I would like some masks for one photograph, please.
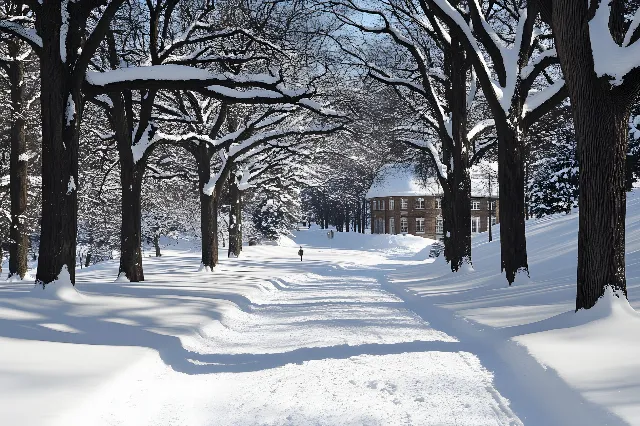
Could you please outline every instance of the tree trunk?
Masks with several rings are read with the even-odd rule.
[[[40,58],[42,137],[42,210],[40,252],[36,280],[44,285],[54,281],[59,275],[65,265],[68,270],[71,282],[75,284],[75,266],[77,223],[77,202],[79,125],[82,115],[82,98],[79,84],[72,85],[72,77],[61,60],[60,53],[61,2],[43,2],[36,24],[43,41]],[[75,114],[67,120],[65,111],[68,105],[74,106]]]
[[[90,252],[88,252],[86,256],[85,263],[85,267],[89,267],[92,257],[92,253]]]
[[[488,233],[488,241],[491,242],[493,241],[492,226],[492,219],[494,215],[494,202],[492,198],[493,191],[492,176],[489,171],[488,176],[489,202],[488,200],[489,206],[489,210]]]
[[[228,257],[237,257],[240,255],[242,242],[241,217],[241,192],[238,188],[237,181],[237,175],[231,171],[229,179],[229,197],[230,201],[229,224],[229,240]]]
[[[10,242],[9,253],[9,277],[18,275],[23,279],[27,271],[27,262],[28,240],[26,230],[26,220],[23,216],[25,215],[27,206],[27,154],[25,137],[24,82],[24,71],[22,61],[16,60],[9,62],[9,77],[12,109],[11,114],[10,190],[11,208]],[[8,43],[9,55],[15,59],[19,54],[19,46],[17,42],[12,41]]]
[[[142,264],[142,255],[141,246],[142,242],[141,233],[141,204],[142,176],[144,169],[139,170],[139,166],[133,164],[133,159],[131,155],[120,155],[121,167],[122,208],[120,261],[119,274],[124,273],[129,281],[134,282],[139,282],[144,281],[144,276]],[[128,148],[130,153],[130,144]]]
[[[471,186],[469,171],[469,145],[466,132],[467,122],[467,95],[466,90],[467,68],[464,50],[455,36],[450,47],[447,52],[446,61],[449,79],[448,96],[451,109],[452,131],[450,140],[446,140],[443,160],[445,164],[453,164],[453,169],[449,169],[445,182],[442,182],[444,196],[442,202],[442,210],[444,241],[444,254],[453,272],[457,272],[464,263],[471,264],[471,202],[470,198]]]
[[[365,233],[366,225],[367,212],[367,208],[368,204],[366,198],[363,198],[362,203],[362,214],[361,218],[362,222],[362,233]]]
[[[528,271],[525,228],[523,140],[509,124],[497,122],[498,146],[498,165],[500,234],[501,252],[501,269],[506,272],[506,277],[510,285],[514,282],[516,274],[520,271]]]
[[[211,177],[210,158],[206,144],[200,144],[194,154],[197,163],[199,180],[199,189],[201,212],[201,233],[202,243],[201,252],[202,256],[201,261],[201,267],[205,269],[211,270],[216,266],[218,259],[218,229],[217,225],[218,195],[215,189],[211,192],[206,189]]]
[[[155,251],[156,258],[157,257],[161,257],[161,251],[159,241],[159,235],[155,234],[153,240]]]
[[[344,224],[346,229],[346,232],[349,232],[350,222],[350,214],[349,207],[346,207],[345,210]]]
[[[584,24],[588,17],[587,3],[564,0],[555,0],[552,19],[558,54],[571,101],[578,148],[579,174],[579,224],[576,310],[592,308],[604,293],[607,286],[626,294],[625,261],[625,219],[626,213],[625,164],[628,139],[628,122],[630,107],[636,93],[629,94],[629,88],[619,87],[612,89],[595,74],[588,26]],[[614,2],[612,6],[612,18],[619,12],[620,2]]]
[[[120,250],[119,275],[124,274],[130,282],[139,282],[144,281],[144,276],[142,263],[141,196],[143,176],[146,166],[146,159],[134,160],[132,149],[133,129],[127,114],[128,108],[127,103],[123,101],[123,96],[119,92],[110,95],[114,107],[109,115],[109,120],[117,142],[120,163],[121,205]]]

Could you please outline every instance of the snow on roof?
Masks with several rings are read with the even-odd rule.
[[[443,193],[436,178],[431,178],[426,182],[418,178],[415,173],[413,164],[389,164],[382,167],[378,172],[371,187],[367,193],[365,198],[370,198],[392,196],[404,196],[435,195]]]
[[[421,180],[416,174],[414,165],[410,164],[389,164],[380,168],[372,185],[366,195],[367,199],[380,197],[397,196],[431,196],[442,195],[443,191],[436,177]],[[471,173],[471,197],[485,197],[489,195],[489,174],[492,174],[491,191],[493,197],[497,197],[498,192],[497,173],[497,166],[492,163],[483,163],[482,165],[473,167]],[[492,172],[487,171],[487,166]]]

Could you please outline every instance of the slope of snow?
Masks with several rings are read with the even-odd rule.
[[[552,396],[541,402],[556,419],[567,413],[565,424],[629,424],[640,425],[640,342],[636,336],[640,335],[640,317],[633,308],[640,308],[640,192],[636,190],[628,194],[627,217],[627,279],[629,302],[608,291],[592,310],[575,312],[578,212],[530,220],[527,224],[527,245],[531,278],[509,288],[500,267],[499,225],[494,230],[494,242],[488,243],[486,233],[475,236],[472,243],[473,271],[453,274],[441,257],[430,264],[408,265],[388,274],[389,283],[387,288],[414,305],[414,310],[438,319],[439,328],[465,342],[464,336],[473,344],[503,348],[500,352],[479,359],[496,375],[497,388],[510,398],[514,410],[527,425],[527,419],[538,416],[530,396],[510,391],[522,369],[508,367],[517,359],[516,365],[522,364],[526,354],[531,354],[538,363],[531,367],[528,379],[532,390],[550,392],[549,383],[555,383]],[[582,423],[575,417],[575,413],[562,407],[571,399],[590,409]],[[536,424],[553,424],[551,420]],[[476,340],[482,335],[482,343]]]

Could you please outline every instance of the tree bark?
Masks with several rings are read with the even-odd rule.
[[[500,235],[501,249],[501,269],[505,271],[509,286],[514,282],[516,274],[520,271],[528,272],[528,264],[526,244],[525,223],[524,165],[523,156],[524,151],[523,140],[511,126],[504,122],[496,121],[496,125],[498,137],[498,166]]]
[[[198,169],[200,202],[201,209],[201,233],[202,243],[201,252],[202,256],[201,263],[201,267],[205,269],[211,270],[216,266],[218,259],[218,230],[217,226],[218,196],[215,189],[212,194],[204,189],[209,183],[211,176],[210,159],[208,150],[206,144],[200,144],[194,154],[195,156]]]
[[[344,223],[346,230],[346,232],[349,232],[350,224],[350,213],[348,205],[345,209]]]
[[[141,233],[141,206],[142,176],[143,170],[139,170],[138,166],[133,164],[133,160],[130,151],[130,145],[128,145],[129,155],[120,155],[121,167],[122,207],[120,261],[119,274],[124,273],[129,281],[134,282],[139,282],[144,281],[144,276],[142,264],[142,255],[141,246],[142,242]]]
[[[159,235],[155,234],[157,235],[154,235],[153,244],[154,242],[155,253],[156,257],[161,257],[161,251],[159,241]]]
[[[556,0],[553,4],[552,21],[558,54],[571,101],[578,147],[579,175],[579,226],[576,310],[592,308],[604,293],[607,286],[626,294],[625,261],[625,218],[626,214],[625,165],[628,136],[628,122],[630,107],[637,93],[624,86],[613,88],[595,74],[588,24],[584,24],[588,19],[587,3],[564,0]],[[612,2],[612,17],[619,11],[620,2]]]
[[[469,153],[470,149],[466,131],[467,123],[467,95],[466,91],[468,66],[465,57],[465,52],[458,39],[454,37],[445,57],[449,79],[449,83],[447,96],[449,101],[452,125],[451,139],[443,138],[444,154],[443,158],[445,165],[453,164],[453,169],[449,168],[446,178],[442,183],[444,195],[442,202],[442,210],[444,241],[444,254],[453,272],[457,272],[464,263],[471,264],[471,202],[470,198],[471,186],[469,171]]]
[[[27,262],[28,240],[26,230],[26,220],[25,216],[27,205],[27,157],[25,134],[24,85],[24,71],[22,61],[16,59],[19,54],[19,44],[11,40],[8,44],[9,56],[15,59],[9,63],[9,79],[11,94],[11,141],[10,164],[10,183],[11,215],[9,261],[9,277],[18,275],[23,279],[27,271]]]
[[[228,257],[239,257],[242,248],[241,209],[241,192],[238,187],[236,174],[232,172],[229,177],[229,197],[230,201],[229,224],[229,236]]]
[[[68,270],[71,282],[75,284],[75,267],[77,220],[77,202],[79,123],[82,116],[82,100],[80,83],[74,82],[65,64],[61,62],[60,50],[61,2],[42,2],[40,11],[37,15],[36,24],[43,41],[40,60],[41,91],[42,141],[42,211],[40,252],[36,280],[44,285],[56,280],[65,265]],[[75,107],[75,115],[66,123],[66,114],[67,106],[73,103]]]

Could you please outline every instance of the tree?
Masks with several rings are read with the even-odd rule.
[[[160,0],[154,3],[146,2],[151,32],[143,34],[144,44],[150,48],[151,65],[124,66],[110,62],[113,56],[106,56],[107,62],[94,61],[97,50],[105,42],[113,21],[125,2],[121,0],[41,2],[30,0],[23,3],[28,8],[19,7],[20,15],[0,14],[0,32],[14,36],[27,43],[40,57],[42,132],[42,220],[40,244],[41,252],[36,280],[44,285],[55,280],[64,266],[69,270],[71,281],[75,283],[75,266],[77,223],[78,150],[85,96],[96,98],[101,95],[135,91],[140,93],[141,111],[151,111],[157,89],[198,89],[220,99],[267,103],[296,102],[311,95],[307,90],[287,90],[280,75],[251,74],[233,75],[214,72],[185,64],[200,64],[200,54],[183,59],[180,53],[206,44],[217,38],[246,32],[236,29],[217,32],[214,26],[194,19],[188,12],[191,7],[203,12],[205,18],[215,10],[216,4],[208,1],[186,1]],[[143,156],[147,143],[153,136],[153,126],[148,117],[142,117],[136,128],[124,108],[118,111],[118,131],[126,130],[121,139],[129,141],[128,148]],[[123,167],[126,184],[137,183],[141,178],[127,175],[134,169]],[[189,19],[173,26],[176,9]],[[133,260],[131,269],[135,269],[137,254],[135,250],[124,258]],[[129,229],[133,234],[131,247],[138,242],[134,229]],[[99,70],[88,73],[90,66],[100,66]],[[207,56],[208,49],[199,51]],[[136,185],[132,190],[139,192]],[[128,99],[120,97],[123,103]]]
[[[476,96],[476,82],[469,65],[465,51],[454,32],[451,38],[442,29],[438,30],[438,25],[433,14],[422,15],[416,5],[410,3],[388,2],[384,1],[374,8],[361,6],[353,0],[327,2],[334,7],[334,13],[344,22],[366,34],[385,34],[392,43],[397,63],[391,63],[386,55],[378,55],[379,39],[374,39],[376,53],[367,55],[352,44],[346,46],[340,42],[341,48],[359,61],[368,71],[368,76],[381,83],[392,87],[401,99],[404,107],[412,111],[413,115],[407,124],[398,126],[399,139],[421,150],[428,155],[443,192],[443,217],[445,256],[454,273],[465,263],[471,264],[471,232],[469,224],[471,217],[471,184],[469,170],[493,144],[476,144],[476,139],[494,125],[492,120],[481,120],[476,127],[468,128],[469,111]],[[362,20],[342,12],[343,7],[368,18]]]
[[[640,29],[640,13],[626,9],[637,4],[620,0],[583,2],[567,0],[540,0],[544,18],[552,27],[556,48],[572,105],[578,150],[580,182],[577,287],[576,310],[592,308],[608,286],[626,295],[625,258],[625,232],[626,198],[625,186],[629,115],[640,90]]]
[[[536,2],[521,1],[498,3],[473,0],[464,3],[450,0],[419,0],[425,16],[434,15],[448,26],[448,37],[455,36],[464,48],[471,63],[492,114],[498,141],[498,171],[499,177],[501,264],[509,284],[513,282],[518,271],[528,271],[525,229],[525,209],[524,136],[530,126],[566,97],[564,82],[561,78],[553,79],[555,73],[549,72],[558,61],[555,50],[548,41],[548,32],[535,24],[539,14]],[[442,32],[446,30],[436,21],[433,29]]]

